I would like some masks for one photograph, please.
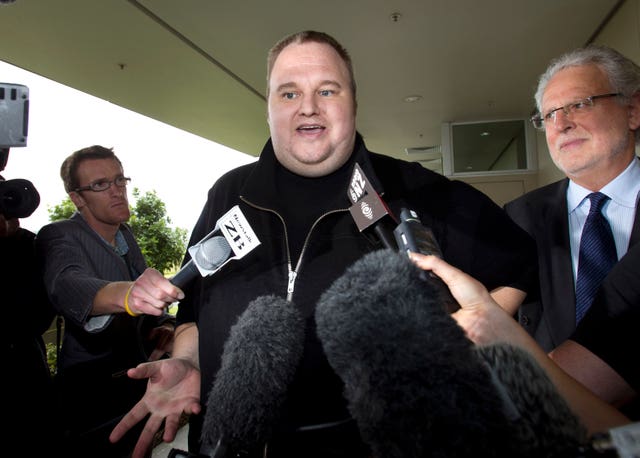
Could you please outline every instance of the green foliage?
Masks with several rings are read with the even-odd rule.
[[[151,191],[141,194],[138,188],[134,188],[133,193],[135,203],[129,223],[148,264],[163,273],[176,268],[182,260],[186,248],[187,238],[187,230],[182,228],[173,229],[169,226],[172,222],[166,214],[166,208],[164,203],[160,200],[155,191]]]
[[[187,230],[182,228],[170,228],[171,220],[166,214],[166,207],[154,191],[149,191],[141,194],[138,188],[134,188],[132,193],[136,203],[132,208],[131,216],[128,222],[134,234],[148,265],[166,274],[178,268],[182,260],[186,248],[187,238]],[[68,195],[60,204],[48,209],[50,222],[69,218],[76,209]]]
[[[48,207],[49,219],[52,222],[67,219],[72,216],[72,215],[76,209],[75,206],[68,196],[59,204],[52,207],[54,208]]]

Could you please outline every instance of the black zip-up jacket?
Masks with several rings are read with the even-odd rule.
[[[347,190],[355,161],[359,164],[366,176],[394,214],[399,215],[401,207],[408,206],[417,212],[422,222],[433,230],[446,260],[481,281],[489,290],[499,286],[513,286],[526,291],[527,287],[523,282],[524,266],[536,266],[535,244],[490,198],[465,183],[451,180],[416,164],[367,151],[361,136],[357,135],[354,153],[341,169],[326,177],[310,178],[296,176],[279,165],[269,139],[258,161],[232,170],[219,179],[209,192],[208,199],[192,234],[190,246],[198,242],[215,227],[216,221],[234,205],[238,205],[262,244],[243,258],[229,263],[214,275],[196,280],[185,289],[186,297],[179,305],[178,323],[197,322],[199,332],[199,358],[202,375],[201,402],[204,408],[230,328],[252,300],[260,296],[271,294],[290,298],[302,311],[307,321],[305,349],[297,374],[289,392],[289,408],[282,423],[292,427],[336,421],[349,416],[342,394],[342,383],[330,368],[315,333],[314,312],[318,298],[345,269],[367,253],[384,247],[373,233],[359,231],[348,209],[350,205]],[[191,424],[191,441],[198,437],[197,425]],[[296,249],[290,250],[291,239],[297,237]]]

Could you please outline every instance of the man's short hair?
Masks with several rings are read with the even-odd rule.
[[[69,193],[80,187],[77,173],[79,166],[83,161],[93,159],[115,159],[122,169],[122,164],[113,151],[113,148],[108,148],[98,145],[94,145],[74,152],[64,160],[61,166],[60,173],[66,192]]]
[[[587,46],[570,51],[552,60],[544,73],[540,76],[535,96],[536,107],[541,113],[542,107],[542,98],[547,85],[556,73],[566,68],[587,65],[596,65],[606,74],[611,88],[611,92],[623,94],[620,98],[620,103],[629,103],[632,97],[640,91],[640,67],[635,63],[614,49],[603,45],[592,45]],[[640,143],[640,129],[636,129],[636,143]]]

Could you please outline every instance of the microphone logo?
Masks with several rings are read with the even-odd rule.
[[[366,201],[362,201],[360,205],[363,216],[369,220],[373,220],[373,210],[370,206]]]
[[[255,248],[261,243],[252,229],[238,205],[236,205],[227,212],[218,220],[214,229],[205,237],[199,242],[188,249],[194,263],[203,277],[213,274],[228,262],[232,260],[240,259]],[[217,263],[203,262],[207,257],[209,251],[215,253],[217,259],[220,259],[220,254],[225,253],[225,256],[221,258],[221,262]],[[233,250],[233,256],[228,256],[222,249],[223,246],[227,248],[229,255]],[[214,239],[221,239],[215,242]],[[222,236],[218,235],[222,232]]]
[[[368,183],[358,164],[355,164],[349,188],[349,196],[352,202],[355,203],[361,199],[366,193],[366,188],[368,187]]]

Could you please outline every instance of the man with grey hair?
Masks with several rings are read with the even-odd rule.
[[[519,311],[520,322],[536,339],[546,351],[550,351],[569,338],[589,306],[593,293],[608,270],[640,238],[640,222],[636,210],[638,193],[640,189],[640,165],[634,149],[640,134],[640,67],[617,51],[604,46],[590,45],[567,53],[554,60],[540,78],[535,97],[538,114],[531,119],[536,128],[544,130],[551,158],[566,178],[532,191],[504,205],[507,213],[536,240],[538,250],[540,289],[539,298],[528,298]],[[608,258],[593,254],[595,250],[585,247],[588,240],[602,240],[609,253]],[[599,276],[585,280],[585,271],[590,262],[594,266],[589,275],[599,270]],[[591,226],[600,228],[605,236],[592,238]],[[593,217],[588,214],[593,206]]]

